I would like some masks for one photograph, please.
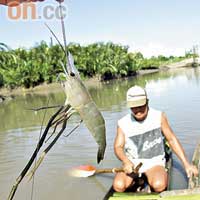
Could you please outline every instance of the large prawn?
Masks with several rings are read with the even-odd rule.
[[[98,163],[103,159],[105,151],[106,145],[105,122],[103,117],[96,105],[92,99],[88,91],[83,83],[79,77],[78,73],[71,72],[65,74],[66,81],[62,83],[66,96],[66,100],[65,104],[58,109],[56,113],[52,115],[48,122],[46,127],[42,135],[32,156],[20,175],[16,180],[16,182],[13,186],[9,196],[8,200],[12,199],[16,191],[19,184],[24,177],[27,173],[31,166],[44,142],[46,137],[49,132],[50,128],[54,127],[52,134],[56,132],[58,125],[62,125],[60,129],[55,137],[49,145],[42,153],[40,157],[33,168],[29,173],[30,177],[32,177],[47,153],[52,147],[56,142],[66,128],[67,121],[75,112],[79,113],[81,119],[89,130],[91,134],[92,134],[98,145],[97,161]]]
[[[55,133],[59,125],[61,125],[60,129],[55,137],[46,149],[44,150],[31,171],[29,173],[30,177],[32,177],[44,158],[47,153],[52,147],[56,142],[63,132],[65,130],[68,119],[76,112],[80,115],[81,119],[89,130],[91,134],[92,134],[98,145],[97,161],[98,163],[103,159],[105,151],[106,145],[105,123],[104,119],[93,100],[85,86],[81,80],[77,71],[74,65],[73,58],[71,54],[68,51],[66,54],[68,62],[67,68],[63,66],[65,80],[62,84],[64,91],[66,95],[66,100],[64,105],[59,107],[59,109],[52,116],[49,120],[45,129],[38,143],[36,148],[27,164],[17,179],[11,190],[9,195],[8,200],[12,200],[19,184],[27,173],[33,163],[49,132],[50,128],[53,128],[52,135]]]

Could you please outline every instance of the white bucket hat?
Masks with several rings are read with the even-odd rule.
[[[134,86],[130,88],[129,88],[127,92],[127,106],[130,107],[137,107],[145,105],[147,101],[147,95],[145,89],[141,88],[143,87],[138,86]]]

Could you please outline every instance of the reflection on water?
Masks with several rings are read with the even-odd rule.
[[[108,167],[119,166],[120,162],[116,159],[113,153],[113,145],[116,129],[117,120],[128,112],[125,102],[125,97],[127,89],[135,84],[145,86],[149,97],[150,106],[165,111],[172,127],[177,136],[183,145],[189,158],[191,159],[194,148],[199,138],[200,124],[199,126],[200,88],[200,68],[192,68],[190,69],[181,69],[153,74],[121,80],[115,80],[105,83],[94,84],[89,90],[94,100],[102,112],[106,121],[107,135],[107,148],[105,158],[99,167]],[[67,169],[83,164],[91,164],[96,165],[96,156],[97,146],[86,128],[82,125],[69,138],[61,137],[55,146],[48,154],[36,174],[34,182],[34,199],[47,199],[51,200],[56,199],[101,199],[112,182],[113,175],[107,175],[97,176],[86,179],[78,179],[67,176]],[[32,95],[20,96],[9,102],[4,103],[0,105],[0,186],[0,199],[5,199],[15,179],[23,168],[31,155],[37,143],[40,131],[41,124],[45,111],[34,112],[27,109],[46,106],[49,98],[49,105],[61,105],[65,100],[65,95],[62,91],[54,93],[52,91],[47,95]],[[184,171],[176,156],[174,156],[175,163],[173,171],[173,188],[182,188],[186,187],[186,179]],[[28,183],[25,179],[16,194],[16,200],[30,199],[32,187],[32,182]],[[70,121],[64,134],[66,134],[79,122],[79,118],[76,114]],[[46,112],[45,125],[49,118],[57,109],[51,109]]]

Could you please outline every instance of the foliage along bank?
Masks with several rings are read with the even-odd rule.
[[[75,65],[79,71],[82,78],[90,78],[98,76],[101,80],[105,80],[130,76],[135,75],[138,70],[143,69],[155,69],[162,65],[180,61],[193,56],[191,53],[186,53],[184,57],[173,57],[175,56],[166,57],[161,55],[157,57],[146,58],[139,52],[131,53],[133,52],[128,52],[128,46],[123,46],[109,42],[107,43],[96,43],[85,46],[81,46],[80,44],[72,43],[68,44],[68,49],[74,57]],[[10,49],[4,44],[0,42],[0,87],[5,87],[14,88],[20,86],[27,88],[36,86],[45,82],[50,83],[55,82],[59,73],[63,71],[61,65],[65,60],[65,56],[59,45],[49,45],[43,41],[41,43],[29,49],[19,48],[14,50]]]

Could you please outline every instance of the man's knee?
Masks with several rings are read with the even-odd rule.
[[[152,168],[147,171],[146,173],[148,180],[149,183],[152,189],[156,192],[161,192],[165,190],[167,186],[168,180],[168,176],[164,168],[165,167],[160,166],[156,166]]]
[[[117,192],[124,192],[126,190],[126,186],[124,182],[125,181],[119,180],[115,180],[113,183],[113,189]]]
[[[165,190],[167,186],[167,183],[165,181],[159,180],[155,180],[152,184],[151,186],[155,192],[161,192]]]

